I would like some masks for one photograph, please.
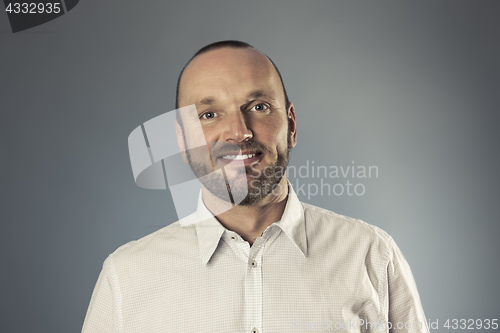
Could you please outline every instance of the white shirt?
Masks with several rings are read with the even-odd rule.
[[[140,239],[121,246],[106,259],[94,290],[82,330],[86,333],[105,332],[135,333],[162,332],[261,332],[319,332],[323,331],[352,332],[428,332],[427,326],[416,286],[407,262],[390,236],[377,227],[299,201],[290,185],[290,190],[285,209],[281,220],[270,225],[251,247],[236,233],[226,229],[213,216],[194,224],[176,222]],[[185,219],[210,215],[200,199],[197,212]]]

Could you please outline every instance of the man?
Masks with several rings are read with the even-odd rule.
[[[180,75],[177,90],[177,139],[184,158],[202,183],[197,212],[137,241],[122,246],[106,259],[94,291],[83,328],[83,332],[307,332],[318,330],[373,332],[377,331],[428,332],[416,287],[408,265],[392,238],[377,227],[300,202],[287,180],[286,171],[290,150],[297,144],[297,132],[294,106],[289,100],[279,72],[269,58],[246,43],[235,41],[223,41],[206,46],[196,53]],[[200,154],[200,141],[206,144]],[[194,112],[179,112],[185,108]]]

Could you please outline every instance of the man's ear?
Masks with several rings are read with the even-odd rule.
[[[296,120],[294,108],[293,102],[292,104],[291,101],[287,111],[287,116],[289,124],[289,130],[291,138],[291,148],[295,147],[297,142],[297,133]]]
[[[185,163],[188,163],[185,147],[186,147],[185,142],[185,138],[183,132],[183,130],[181,126],[176,119],[175,121],[175,125],[177,142],[182,158]]]

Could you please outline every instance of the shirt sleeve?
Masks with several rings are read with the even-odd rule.
[[[428,333],[429,331],[415,282],[409,266],[401,251],[391,238],[392,244],[389,263],[387,270],[389,309],[388,319],[390,323],[389,328],[389,333],[396,333],[415,332]]]
[[[82,333],[119,332],[118,325],[116,287],[113,270],[112,260],[109,256],[105,261],[102,269],[94,288],[90,303],[87,311],[82,330]]]

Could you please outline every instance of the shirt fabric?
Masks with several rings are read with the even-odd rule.
[[[389,235],[375,226],[310,205],[299,201],[290,185],[289,193],[282,219],[270,225],[252,246],[236,233],[226,229],[207,210],[200,197],[197,212],[136,241],[129,242],[119,248],[106,259],[94,290],[82,330],[84,333],[107,332],[131,333],[164,332],[246,332],[250,333],[287,332],[429,332],[415,283],[409,267],[400,250]]]

